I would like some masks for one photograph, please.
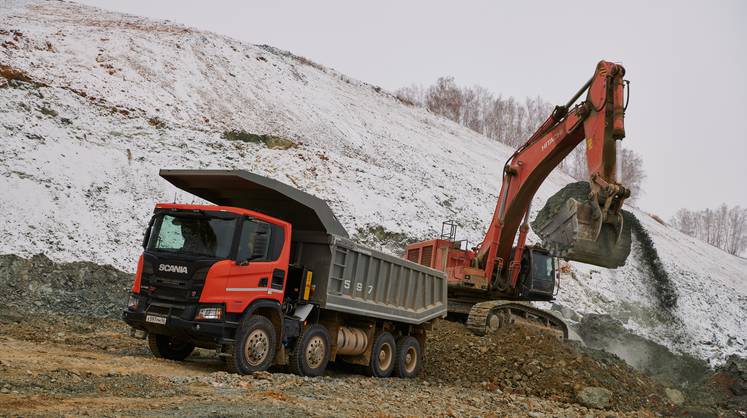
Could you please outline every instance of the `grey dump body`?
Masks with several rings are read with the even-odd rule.
[[[294,235],[294,253],[292,262],[312,270],[315,289],[312,300],[327,309],[412,324],[419,324],[447,314],[447,279],[443,273],[400,258],[361,246],[346,238],[329,234],[300,232]]]
[[[241,170],[161,170],[161,176],[179,188],[218,205],[238,207],[257,211],[289,222],[293,225],[292,239],[291,264],[311,270],[314,289],[310,298],[322,308],[340,312],[412,324],[421,324],[434,318],[446,316],[447,310],[447,277],[442,272],[356,244],[351,240],[325,201],[280,182]]]

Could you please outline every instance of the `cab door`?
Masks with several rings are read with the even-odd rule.
[[[260,299],[270,299],[282,302],[284,290],[287,263],[284,264],[280,258],[285,240],[283,228],[277,225],[249,217],[243,219],[240,231],[235,265],[231,269],[226,285],[227,307],[227,312],[241,312],[254,301]]]

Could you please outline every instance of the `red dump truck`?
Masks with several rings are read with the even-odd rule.
[[[160,175],[177,187],[216,205],[157,204],[145,234],[132,290],[123,318],[138,336],[147,336],[149,347],[155,356],[182,361],[197,347],[215,349],[231,371],[244,374],[265,370],[274,364],[287,365],[294,374],[316,376],[323,373],[329,361],[342,361],[365,366],[372,376],[416,377],[423,361],[427,331],[435,318],[444,317],[447,311],[447,282],[445,273],[361,246],[349,240],[346,232],[324,201],[275,180],[238,170],[161,170]]]

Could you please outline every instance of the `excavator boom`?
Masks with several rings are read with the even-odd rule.
[[[486,277],[494,278],[494,285],[511,288],[516,286],[528,228],[529,205],[534,194],[549,174],[578,144],[585,140],[587,161],[590,178],[590,194],[583,199],[565,203],[538,224],[535,230],[553,255],[606,267],[616,267],[623,264],[630,250],[610,251],[620,240],[623,232],[620,208],[630,192],[617,182],[617,143],[624,137],[623,66],[601,60],[593,76],[566,106],[558,106],[532,137],[511,156],[505,164],[502,187],[491,224],[477,254],[478,263],[484,265]],[[585,90],[587,94],[586,100],[570,108]],[[516,250],[512,247],[518,229],[519,237]]]

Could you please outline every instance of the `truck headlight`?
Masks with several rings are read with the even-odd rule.
[[[218,306],[208,307],[200,308],[195,316],[195,320],[221,320],[223,317],[223,308]]]
[[[129,297],[127,305],[128,310],[136,310],[139,304],[139,299],[136,294],[131,294]]]

